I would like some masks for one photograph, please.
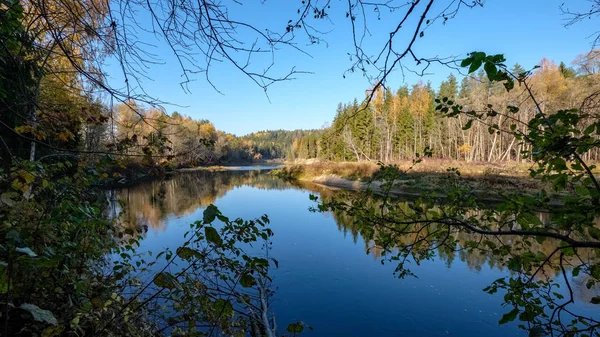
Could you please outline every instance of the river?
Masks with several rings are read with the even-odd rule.
[[[331,194],[336,192],[320,186],[293,184],[267,174],[261,169],[219,172],[200,171],[181,174],[164,181],[156,181],[118,191],[118,197],[123,203],[123,221],[129,225],[146,229],[138,251],[160,251],[168,247],[175,250],[183,241],[183,233],[189,229],[189,224],[202,218],[203,208],[214,203],[227,217],[255,218],[265,213],[269,216],[274,234],[271,255],[279,261],[279,268],[272,271],[273,283],[276,287],[271,309],[281,327],[300,319],[315,330],[304,332],[303,336],[526,336],[526,332],[518,328],[517,322],[501,325],[497,322],[509,309],[503,306],[503,293],[490,295],[481,290],[496,280],[507,275],[509,271],[497,267],[484,257],[467,254],[439,257],[414,267],[415,277],[398,278],[393,275],[394,265],[388,262],[382,264],[376,250],[365,253],[369,244],[349,225],[336,220],[331,214],[309,212],[309,207],[316,205],[309,198],[309,194]],[[598,307],[581,301],[577,308],[598,317]]]

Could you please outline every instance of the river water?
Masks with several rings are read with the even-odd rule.
[[[497,279],[508,275],[508,271],[498,267],[481,256],[462,254],[435,258],[412,268],[417,277],[397,278],[392,274],[395,266],[389,263],[382,264],[376,250],[366,251],[369,246],[351,226],[338,221],[330,214],[314,213],[308,209],[316,204],[309,200],[309,194],[330,194],[335,192],[323,187],[292,184],[267,174],[263,169],[222,172],[197,171],[178,175],[169,180],[152,182],[118,191],[118,197],[123,203],[123,222],[146,229],[139,251],[160,251],[168,247],[175,249],[183,242],[183,235],[189,228],[189,224],[202,218],[203,207],[214,203],[227,217],[251,219],[268,214],[274,234],[271,255],[279,261],[279,268],[272,271],[273,283],[276,289],[271,307],[281,327],[300,319],[315,330],[304,332],[305,336],[528,336],[515,322],[499,326],[498,321],[510,308],[503,307],[503,293],[488,294],[481,290]],[[599,314],[598,307],[582,301],[577,306],[586,313]],[[590,295],[581,293],[582,298]]]

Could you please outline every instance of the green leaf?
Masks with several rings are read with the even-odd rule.
[[[490,80],[491,81],[495,80],[497,75],[497,69],[496,65],[490,62],[486,62],[484,65],[484,69],[487,75]]]
[[[565,243],[561,243],[561,252],[566,256],[571,256],[575,255],[575,249],[567,244]]]
[[[536,326],[537,327],[533,327],[529,332],[529,337],[543,337],[547,336],[546,332],[542,327]]]
[[[303,331],[304,327],[301,321],[296,323],[293,323],[288,325],[287,330],[288,332],[293,333],[300,333]]]
[[[571,166],[572,169],[577,171],[581,171],[584,170],[584,169],[580,162],[575,162],[577,163],[572,163]]]
[[[211,204],[204,210],[203,215],[203,221],[205,224],[212,223],[220,212],[217,207]]]
[[[217,214],[217,219],[224,223],[229,223],[230,220],[227,217],[220,214]]]
[[[267,259],[261,258],[254,258],[254,262],[257,266],[268,267],[269,264]]]
[[[251,287],[256,284],[256,280],[249,274],[244,274],[240,279],[239,283],[245,288],[247,288]]]
[[[512,257],[508,260],[507,267],[512,271],[517,272],[521,271],[522,267],[522,262],[520,257],[518,256],[514,256],[516,257]]]
[[[515,308],[508,313],[504,314],[500,321],[499,320],[499,324],[506,324],[506,323],[514,321],[519,313],[519,309]]]
[[[556,174],[553,178],[553,187],[557,190],[561,190],[565,188],[568,182],[568,178],[567,174],[562,173],[560,174]]]
[[[579,185],[575,187],[576,193],[580,196],[589,196],[590,194],[590,193],[589,189],[584,186]]]
[[[466,67],[470,65],[473,61],[472,57],[468,57],[468,58],[463,59],[460,65],[462,67]]]
[[[531,213],[523,212],[519,214],[518,213],[517,219],[516,219],[519,224],[527,228],[534,227],[543,226],[542,222],[537,215]]]
[[[222,299],[217,299],[214,303],[214,308],[215,312],[224,317],[233,317],[234,315],[234,310],[232,305],[230,301]]]
[[[472,56],[474,60],[483,61],[486,59],[486,53],[482,52],[474,52],[473,51]]]
[[[47,310],[42,309],[37,306],[32,304],[25,303],[20,306],[20,308],[27,311],[31,313],[35,321],[44,322],[53,325],[57,325],[58,323],[52,312]]]
[[[503,54],[494,54],[496,55],[491,55],[486,58],[491,62],[498,64],[499,63],[505,62],[506,60]]]
[[[158,286],[158,287],[170,289],[180,289],[182,288],[178,280],[171,274],[167,272],[162,272],[154,276],[153,283]]]
[[[554,169],[558,171],[560,171],[567,170],[568,168],[564,159],[560,158],[554,158],[552,161],[553,166],[554,164]]]
[[[206,238],[208,241],[213,243],[217,245],[222,245],[223,243],[222,239],[215,228],[210,226],[206,227],[205,228],[205,232]]]
[[[504,81],[504,86],[507,91],[509,91],[513,89],[515,84],[513,79],[512,78],[507,78],[505,83]]]
[[[600,240],[600,229],[593,227],[589,227],[588,230],[589,235],[593,238],[597,240]]]
[[[533,321],[535,317],[535,314],[530,310],[525,310],[519,314],[519,319],[520,321],[529,322]]]
[[[600,296],[596,296],[596,297],[591,298],[590,303],[595,304],[600,304]]]
[[[584,130],[584,134],[587,135],[591,134],[594,130],[596,128],[596,124],[593,124],[589,126]]]
[[[183,259],[188,260],[192,258],[197,258],[201,257],[201,255],[198,251],[188,247],[179,247],[176,251],[176,253],[179,257]]]
[[[467,130],[471,128],[473,121],[472,119],[470,120],[464,125],[462,129],[465,130]]]
[[[60,325],[56,325],[58,326],[50,326],[45,329],[44,330],[42,333],[42,337],[52,337],[59,336],[63,333],[64,329],[64,326]]]
[[[19,232],[13,229],[12,229],[7,232],[5,237],[7,241],[8,241],[14,244],[19,243],[23,241]]]
[[[476,71],[476,70],[480,68],[483,62],[481,59],[474,59],[469,68],[468,73],[472,73]]]

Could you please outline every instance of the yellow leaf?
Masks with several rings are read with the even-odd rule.
[[[466,154],[470,152],[472,148],[471,147],[469,144],[464,144],[457,148],[458,152],[459,152],[463,154]]]
[[[16,132],[20,134],[30,133],[34,130],[33,129],[32,127],[28,125],[23,125],[25,126],[19,126],[14,129],[15,131]]]
[[[35,138],[38,140],[44,140],[46,137],[45,133],[40,131],[39,131],[35,133]]]
[[[56,136],[56,139],[61,141],[63,142],[67,142],[73,138],[73,134],[69,131],[65,131],[65,132],[58,133]]]
[[[25,181],[27,184],[31,184],[35,179],[35,176],[29,172],[24,170],[21,170],[19,174]]]
[[[18,190],[20,191],[23,185],[18,179],[16,179],[12,182],[11,186],[13,189]]]

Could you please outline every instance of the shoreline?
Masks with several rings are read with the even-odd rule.
[[[426,194],[438,199],[447,199],[447,185],[457,183],[468,188],[474,197],[486,203],[499,203],[506,200],[506,195],[535,195],[541,190],[547,190],[551,199],[550,206],[562,206],[563,193],[559,194],[550,192],[550,186],[540,181],[519,173],[502,171],[479,173],[472,170],[468,173],[456,176],[451,172],[446,171],[444,167],[438,166],[433,170],[412,170],[396,180],[389,194],[395,198],[403,197],[416,198]],[[382,181],[378,179],[378,166],[371,163],[322,163],[288,165],[281,169],[273,171],[273,174],[285,180],[307,182],[329,188],[350,191],[364,191],[369,189],[375,195],[383,195]]]
[[[382,182],[378,181],[367,183],[355,180],[351,180],[333,175],[324,175],[309,179],[299,179],[299,181],[313,183],[324,187],[348,191],[362,192],[370,189],[374,194],[379,196],[384,195],[381,186]],[[445,199],[447,195],[436,190],[426,189],[416,190],[418,189],[408,190],[404,189],[400,186],[395,186],[390,191],[390,195],[393,197],[405,197],[416,198],[420,197],[425,193],[431,192],[435,194],[434,198]],[[504,199],[488,195],[483,191],[474,191],[474,195],[479,199],[485,202],[494,203],[502,202]]]
[[[173,169],[173,173],[181,173],[201,171],[209,171],[213,172],[218,171],[239,171],[262,170],[271,170],[280,169],[285,167],[285,165],[281,163],[277,164],[261,163],[262,164],[240,165],[230,165],[200,166],[189,168],[185,168]]]

